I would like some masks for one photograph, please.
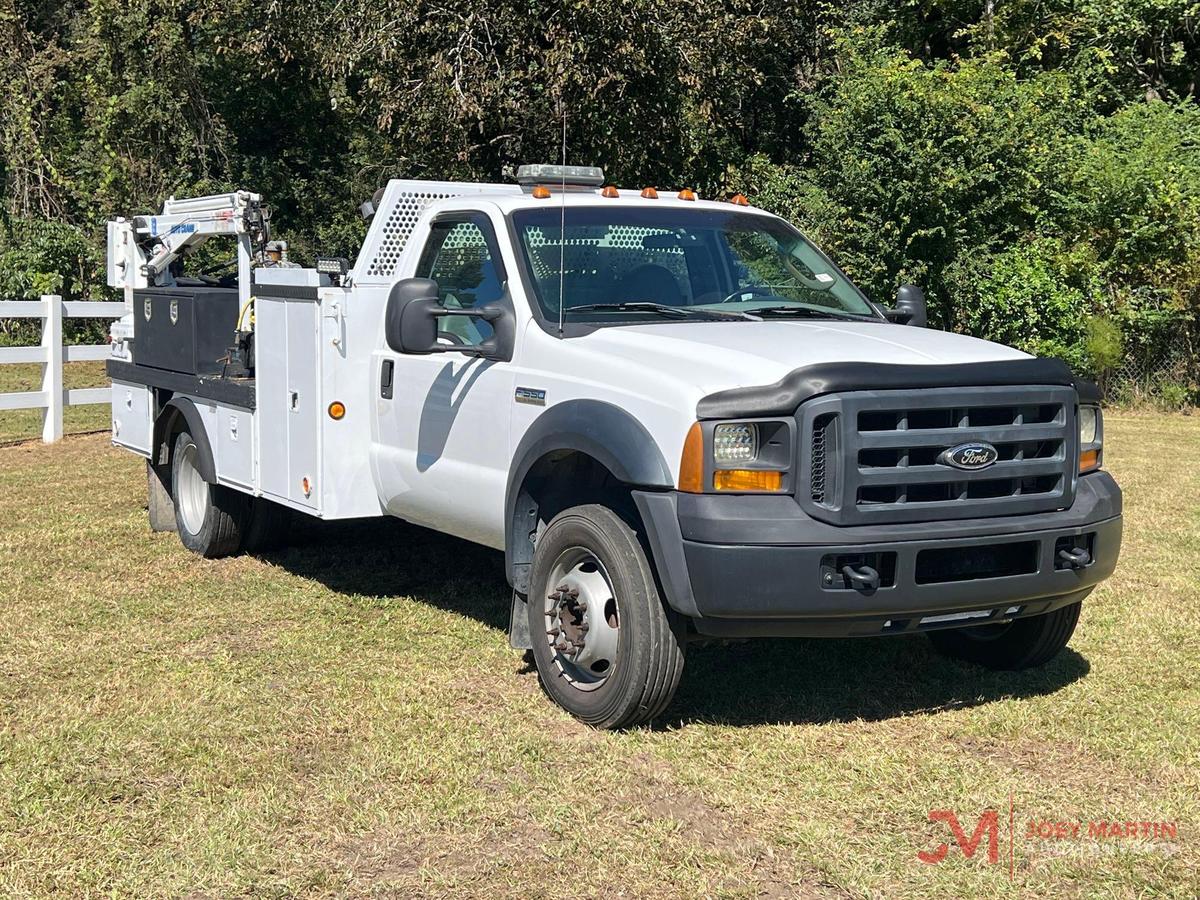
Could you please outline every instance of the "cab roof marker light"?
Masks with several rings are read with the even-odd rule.
[[[750,206],[749,202],[743,194],[737,193],[728,201],[732,204],[742,206]]]
[[[516,176],[517,183],[526,187],[543,183],[555,183],[566,186],[601,187],[605,180],[603,169],[599,167],[540,164],[519,166]]]
[[[647,186],[642,189],[640,196],[645,199],[658,199],[657,189],[651,186]]]
[[[694,201],[698,198],[696,194],[691,188],[685,188],[680,190],[677,196],[677,199],[687,201]]]
[[[602,197],[610,199],[619,198],[620,195],[617,187],[613,185],[607,185],[601,190],[600,194]]]
[[[546,199],[550,198],[551,194],[550,190],[546,187],[542,185],[537,185],[532,190],[531,194],[534,199]]]

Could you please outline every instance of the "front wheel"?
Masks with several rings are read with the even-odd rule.
[[[579,720],[599,728],[627,727],[651,720],[666,708],[678,685],[684,662],[683,621],[663,605],[649,561],[633,529],[611,510],[601,505],[583,505],[566,510],[555,517],[538,538],[532,568],[527,610],[534,657],[543,689],[556,702]]]
[[[929,632],[928,637],[937,651],[946,656],[974,663],[994,670],[1021,670],[1045,664],[1066,646],[1078,622],[1082,603],[1074,602],[1051,612],[1014,621],[1007,624],[983,625],[964,628]]]

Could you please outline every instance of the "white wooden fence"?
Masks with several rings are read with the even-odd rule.
[[[41,389],[36,391],[0,393],[0,410],[43,409],[42,441],[53,442],[63,437],[63,411],[66,406],[111,403],[111,387],[63,389],[63,365],[69,362],[106,360],[110,355],[109,345],[63,345],[63,318],[118,318],[125,314],[124,304],[120,302],[64,301],[58,295],[45,295],[38,301],[0,301],[0,318],[35,318],[43,320],[41,342],[37,346],[0,347],[0,364],[25,363],[43,363]]]

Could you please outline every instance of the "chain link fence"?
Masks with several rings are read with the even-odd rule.
[[[1147,405],[1178,410],[1195,404],[1200,387],[1200,364],[1192,338],[1184,332],[1171,339],[1163,340],[1150,345],[1128,348],[1120,363],[1103,375],[1100,380],[1106,399],[1116,405],[1139,406]]]

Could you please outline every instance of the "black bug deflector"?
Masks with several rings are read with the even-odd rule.
[[[815,397],[836,392],[876,390],[883,386],[896,389],[919,389],[943,387],[1025,386],[1037,384],[1074,386],[1083,400],[1098,400],[1096,388],[1092,383],[1076,379],[1064,362],[1054,359],[1029,358],[973,363],[933,365],[904,365],[852,362],[820,364],[796,369],[775,384],[728,389],[702,397],[697,406],[697,417],[703,419],[784,415],[793,413],[799,405]]]

